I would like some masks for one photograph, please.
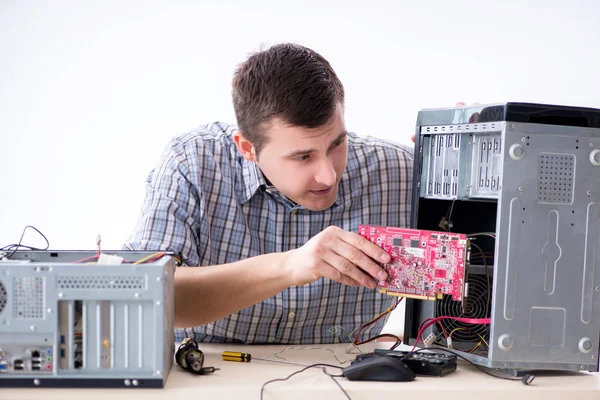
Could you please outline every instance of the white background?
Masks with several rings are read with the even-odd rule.
[[[24,225],[33,224],[48,236],[53,249],[94,249],[97,234],[102,233],[104,248],[118,248],[134,228],[144,197],[144,181],[170,137],[215,120],[235,123],[230,97],[231,76],[236,65],[261,46],[287,41],[296,42],[315,49],[331,62],[345,86],[347,95],[346,118],[348,130],[409,143],[418,109],[454,105],[456,101],[479,102],[523,101],[600,107],[599,73],[600,59],[600,2],[594,0],[548,1],[444,1],[349,1],[279,1],[57,1],[0,0],[0,246],[17,242]],[[43,247],[43,241],[30,232],[23,243]]]

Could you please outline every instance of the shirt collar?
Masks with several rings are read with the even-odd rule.
[[[259,188],[267,186],[264,176],[256,163],[250,161],[241,156],[240,155],[241,173],[241,182],[238,182],[238,188],[237,193],[240,203],[243,204],[250,200]]]

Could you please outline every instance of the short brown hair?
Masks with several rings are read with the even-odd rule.
[[[232,88],[233,102],[238,127],[249,141],[254,145],[257,156],[267,142],[267,138],[261,131],[262,125],[268,123],[274,118],[280,118],[283,122],[295,126],[313,128],[324,125],[333,118],[338,103],[344,105],[344,91],[343,86],[328,61],[311,49],[295,44],[285,43],[276,45],[252,54],[246,61],[239,65],[234,75]]]

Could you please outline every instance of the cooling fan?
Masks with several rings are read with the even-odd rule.
[[[436,317],[445,316],[475,319],[485,318],[489,318],[491,314],[491,291],[492,283],[491,278],[488,286],[486,275],[470,274],[467,279],[468,287],[468,295],[465,299],[464,310],[461,302],[452,300],[451,296],[446,295],[440,300],[436,301]],[[454,343],[465,342],[473,344],[481,341],[480,335],[487,341],[489,336],[488,325],[482,324],[474,325],[460,322],[450,319],[440,320],[447,335],[453,332],[451,337]]]

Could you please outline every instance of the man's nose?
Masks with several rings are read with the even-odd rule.
[[[328,186],[328,187],[334,185],[336,181],[336,173],[332,163],[327,157],[319,165],[315,177],[315,181],[321,184]]]

